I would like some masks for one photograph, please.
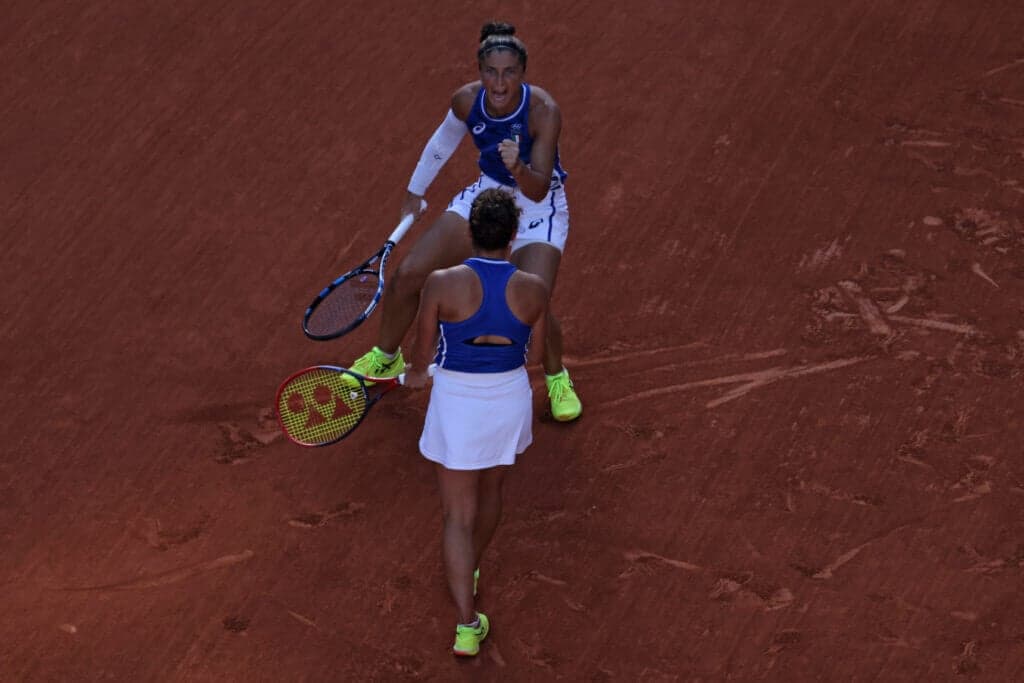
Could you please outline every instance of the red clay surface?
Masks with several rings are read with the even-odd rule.
[[[403,14],[376,3],[348,9],[331,2],[14,2],[0,23],[0,143],[2,455],[0,459],[0,677],[4,680],[862,680],[1011,679],[1024,668],[1022,374],[1024,366],[1024,13],[1019,2],[685,3],[425,3]],[[443,579],[439,547],[440,516],[432,470],[416,451],[426,394],[390,395],[351,439],[329,449],[301,450],[278,435],[270,412],[278,382],[305,364],[350,361],[373,341],[375,322],[339,342],[312,343],[299,330],[301,312],[321,285],[374,250],[393,225],[407,178],[452,89],[475,76],[474,43],[480,23],[497,13],[516,23],[531,52],[528,76],[560,101],[573,223],[555,301],[567,335],[567,361],[586,405],[580,423],[560,426],[545,416],[538,374],[536,442],[510,475],[504,524],[483,567],[481,606],[495,626],[476,661],[455,661],[449,653],[454,617]],[[466,143],[428,195],[430,220],[475,172]]]

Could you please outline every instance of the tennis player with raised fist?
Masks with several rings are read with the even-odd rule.
[[[519,270],[539,276],[552,294],[569,230],[569,214],[565,191],[566,173],[560,162],[558,144],[561,125],[560,109],[548,91],[524,82],[528,51],[510,24],[493,22],[483,25],[476,53],[479,78],[458,88],[451,97],[449,113],[426,144],[409,184],[401,215],[420,213],[423,195],[468,132],[479,151],[480,178],[456,194],[444,213],[420,236],[386,284],[377,346],[353,363],[352,369],[366,376],[393,377],[405,371],[400,345],[415,317],[423,284],[430,272],[462,263],[473,252],[467,225],[473,200],[484,190],[499,188],[510,193],[520,211],[516,233],[511,242],[510,260]],[[543,363],[552,415],[558,421],[576,420],[583,408],[562,359],[563,340],[560,324],[549,311]]]

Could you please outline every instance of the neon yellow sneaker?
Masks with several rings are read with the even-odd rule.
[[[479,651],[480,643],[487,637],[489,630],[489,621],[485,614],[477,612],[479,626],[465,625],[461,624],[457,625],[455,642],[453,646],[453,653],[457,656],[476,656]]]
[[[567,370],[563,367],[562,371],[558,374],[545,376],[551,407],[552,415],[556,421],[565,422],[577,419],[582,414],[582,405],[575,391]]]
[[[400,348],[394,358],[389,360],[383,351],[375,345],[371,350],[355,361],[350,369],[364,376],[386,378],[396,377],[405,371],[405,363]],[[367,386],[372,386],[373,382],[367,382]]]
[[[473,594],[475,598],[477,595],[477,591],[480,572],[479,568],[474,570],[473,579]]]

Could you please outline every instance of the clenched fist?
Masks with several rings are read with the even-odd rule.
[[[498,150],[504,164],[511,174],[515,176],[519,174],[525,166],[522,162],[519,155],[519,145],[518,140],[510,139],[505,139],[498,144]]]

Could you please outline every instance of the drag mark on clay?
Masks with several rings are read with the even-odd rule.
[[[833,577],[833,572],[841,567],[853,559],[866,547],[870,545],[870,541],[858,546],[844,553],[820,570],[811,576],[815,579],[829,579]]]
[[[952,323],[926,318],[916,318],[907,316],[889,315],[888,322],[899,323],[939,331],[971,336],[980,334],[980,330],[972,325]],[[822,317],[830,321],[836,320],[860,317],[855,314],[840,312],[829,312]]]
[[[943,141],[931,140],[905,140],[900,142],[900,145],[906,147],[922,147],[937,148],[950,147],[951,143]]]
[[[528,574],[529,578],[556,586],[566,586],[568,583],[562,580],[550,577],[534,570],[531,570]]]
[[[846,502],[858,505],[872,507],[878,507],[882,502],[877,498],[872,496],[860,494],[852,494],[846,491],[816,481],[806,482],[801,479],[798,485],[799,490],[826,497],[839,502]]]
[[[911,304],[927,298],[927,286],[931,278],[927,272],[914,272],[904,264],[905,252],[895,249],[885,253],[882,267],[863,268],[860,277],[867,277],[868,283],[847,279],[817,291],[813,306],[817,315],[823,320],[831,322],[860,319],[871,333],[891,339],[899,327],[908,326],[967,336],[981,335],[981,330],[967,323],[948,322],[942,319],[954,317],[948,314],[932,313],[926,318],[896,314]],[[970,269],[978,276],[999,289],[998,284],[983,270],[978,262]],[[939,227],[946,223],[940,217],[926,216],[922,222],[929,227]],[[974,229],[981,222],[959,218],[957,224],[971,225],[970,239],[977,239]],[[895,277],[901,277],[903,281],[888,285],[886,279],[891,280]]]
[[[683,345],[662,347],[650,349],[624,350],[620,353],[588,358],[579,358],[567,355],[564,359],[576,367],[597,366],[623,362],[643,357],[657,356],[663,354],[672,354],[708,346],[703,342],[695,342]],[[726,362],[760,360],[782,356],[789,352],[784,347],[758,352],[723,354],[712,358],[690,360],[662,366],[661,370],[683,367],[689,367],[711,365]]]
[[[837,260],[843,255],[843,248],[839,241],[839,238],[834,238],[827,247],[816,249],[813,254],[809,257],[805,255],[797,266],[797,270],[820,270],[829,263]]]
[[[641,392],[603,403],[601,407],[608,407],[653,397],[666,395],[701,387],[741,383],[718,398],[706,403],[705,407],[710,409],[746,395],[755,389],[767,386],[780,380],[835,370],[869,360],[871,357],[851,357],[817,364],[788,367],[774,367],[760,371],[726,376],[667,386]]]
[[[779,588],[768,593],[763,587],[759,590],[748,585],[752,577],[745,577],[743,581],[738,581],[733,578],[723,577],[718,579],[708,595],[709,600],[722,601],[727,601],[759,608],[767,612],[780,610],[790,606],[795,599],[794,593],[786,588]]]
[[[345,502],[337,505],[333,508],[329,510],[300,514],[288,520],[290,526],[301,528],[313,528],[325,526],[330,520],[340,517],[352,517],[356,515],[365,508],[365,504],[356,502]]]
[[[941,134],[899,125],[888,127],[897,134],[886,140],[886,144],[898,144],[907,158],[920,163],[933,172],[944,175],[951,169],[954,176],[970,178],[977,177],[985,178],[1001,189],[1024,194],[1020,181],[1014,178],[1001,176],[992,169],[1000,169],[1005,167],[1005,160],[991,158],[991,168],[955,163],[967,152],[986,152],[991,150],[986,146],[956,144],[941,139]],[[981,95],[985,103],[998,103],[1013,107],[1024,106],[1024,102],[1011,98],[1001,97],[990,99],[985,95]],[[922,135],[929,135],[934,139],[921,139]],[[909,135],[912,139],[898,139],[905,135]]]
[[[1008,63],[990,70],[984,73],[982,77],[987,78],[1006,70],[1024,65],[1024,58],[1020,58]]]
[[[988,282],[997,289],[1001,287],[984,271],[978,262],[973,263],[971,268],[974,273],[980,277]]]
[[[196,522],[173,529],[164,529],[160,519],[144,518],[133,523],[130,527],[130,532],[135,536],[145,541],[150,547],[162,551],[166,551],[171,547],[185,544],[201,536],[207,529],[211,521],[209,515],[204,514]]]
[[[232,465],[243,464],[249,461],[253,450],[268,446],[283,436],[272,409],[264,408],[260,412],[254,425],[244,427],[236,422],[221,422],[217,424],[221,431],[222,439],[220,452],[215,459],[218,463]]]
[[[819,570],[809,574],[811,578],[821,580],[827,580],[834,577],[834,572],[851,561],[870,545],[891,535],[901,530],[921,521],[924,517],[918,517],[908,522],[895,527],[878,535],[843,553],[830,563]]]
[[[980,331],[974,326],[967,324],[959,324],[930,319],[925,319],[902,316],[890,316],[890,321],[902,323],[924,328],[964,335],[977,335]]]
[[[291,610],[287,610],[287,613],[292,617],[301,623],[312,628],[317,629],[318,627],[316,622],[302,615]]]
[[[582,359],[567,355],[566,361],[577,367],[584,367],[594,365],[605,365],[639,357],[650,356],[666,353],[676,353],[697,348],[705,345],[701,342],[694,342],[686,344],[638,350],[625,349],[620,352],[589,359]]]
[[[855,303],[860,315],[872,333],[883,336],[888,336],[892,334],[892,329],[885,320],[878,307],[871,299],[865,296],[859,285],[853,281],[845,280],[838,283],[839,288]]]
[[[653,561],[665,564],[680,569],[693,572],[698,572],[702,571],[702,567],[692,563],[680,560],[671,559],[651,552],[636,550],[632,550],[624,553],[624,557],[631,562],[638,563],[644,563]]]
[[[56,590],[79,592],[90,591],[111,591],[134,590],[157,587],[179,582],[197,575],[244,562],[252,558],[254,554],[250,549],[237,554],[227,555],[205,562],[137,579],[96,586],[60,588]]]
[[[661,451],[654,451],[652,452],[644,453],[639,456],[624,462],[617,462],[602,468],[602,473],[609,473],[643,465],[661,460],[666,457],[666,453]]]

